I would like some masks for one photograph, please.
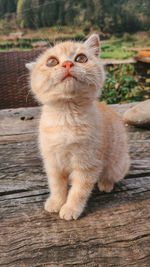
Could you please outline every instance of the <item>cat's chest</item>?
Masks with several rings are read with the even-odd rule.
[[[45,120],[41,120],[40,125],[40,138],[46,143],[47,141],[47,146],[64,146],[64,147],[72,144],[79,143],[83,140],[85,141],[88,137],[90,132],[90,126],[88,122],[82,121],[78,119],[78,120],[71,121],[69,122],[65,120],[58,120],[49,119]]]

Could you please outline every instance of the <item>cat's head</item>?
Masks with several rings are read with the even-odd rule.
[[[46,50],[43,54],[38,57],[36,61],[26,64],[26,66],[30,71],[30,76],[31,88],[36,97],[40,102],[44,104],[49,103],[56,100],[63,99],[83,99],[94,99],[98,97],[99,92],[103,85],[104,79],[104,73],[102,65],[100,61],[100,49],[99,38],[97,34],[93,34],[84,42],[77,42],[69,41],[60,43],[53,47]]]

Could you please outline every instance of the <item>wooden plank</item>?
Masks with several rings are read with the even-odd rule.
[[[8,109],[0,110],[0,126],[1,124],[0,131],[0,141],[2,138],[2,136],[7,138],[7,136],[8,136],[33,133],[37,132],[37,130],[39,119],[40,111],[40,107],[35,107],[31,108],[26,108]],[[112,107],[122,115],[126,109],[127,109],[135,105],[135,103],[130,103],[128,104],[121,104],[109,105]]]
[[[136,56],[133,58],[137,61],[143,62],[146,63],[150,63],[150,57],[146,57],[142,56],[138,55],[140,56]]]
[[[136,63],[136,60],[133,58],[129,59],[120,60],[110,59],[102,59],[102,63],[105,65],[111,65],[126,64],[132,64]]]
[[[149,46],[147,47],[125,47],[124,49],[128,51],[137,51],[135,52],[142,51],[148,51],[146,50],[150,51],[150,47]]]
[[[0,145],[0,242],[0,266],[14,267],[35,266],[47,267],[52,266],[106,266],[149,266],[150,258],[150,159],[149,155],[150,147],[150,131],[136,128],[127,128],[128,132],[132,164],[129,172],[125,179],[117,184],[112,193],[100,193],[96,186],[84,212],[80,219],[76,221],[66,221],[59,219],[58,214],[49,214],[44,211],[43,204],[49,193],[46,176],[42,166],[40,155],[37,144],[37,138],[39,114],[39,108],[30,108],[26,109],[20,109],[0,111]],[[122,114],[129,106],[135,105],[135,103],[127,105],[114,105],[113,107]],[[34,117],[34,119],[20,120],[23,116],[27,118]]]

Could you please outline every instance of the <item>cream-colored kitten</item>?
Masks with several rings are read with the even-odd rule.
[[[45,209],[49,212],[59,212],[60,218],[68,220],[77,219],[81,214],[95,183],[98,182],[98,186],[101,191],[110,192],[113,188],[114,183],[122,179],[129,169],[129,161],[127,141],[125,130],[120,118],[115,112],[102,103],[98,103],[97,98],[104,81],[104,74],[102,65],[100,61],[99,52],[100,47],[98,35],[94,34],[84,43],[70,41],[61,43],[45,51],[35,62],[27,64],[31,74],[31,88],[36,97],[43,105],[40,123],[40,135],[39,133],[40,146],[48,178],[49,185],[51,193],[45,204]],[[67,191],[68,178],[71,182],[71,188]]]

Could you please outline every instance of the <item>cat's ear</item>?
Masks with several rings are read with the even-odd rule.
[[[32,71],[34,68],[36,64],[36,62],[29,62],[31,63],[26,63],[25,66],[29,71]]]
[[[93,50],[93,51],[95,55],[95,56],[99,57],[100,53],[100,40],[98,34],[92,34],[85,42],[86,46]]]

